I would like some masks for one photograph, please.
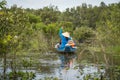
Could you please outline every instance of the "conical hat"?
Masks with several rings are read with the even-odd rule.
[[[70,37],[70,36],[69,32],[65,32],[61,34],[66,37]]]

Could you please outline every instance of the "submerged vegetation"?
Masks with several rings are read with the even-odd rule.
[[[57,7],[53,6],[48,6],[41,9],[37,9],[37,10],[26,8],[28,9],[24,9],[21,7],[17,7],[17,5],[14,5],[9,8],[6,7],[7,2],[3,0],[3,1],[0,2],[0,52],[1,62],[4,64],[0,64],[0,65],[3,69],[3,71],[1,75],[0,73],[1,78],[5,80],[9,77],[9,79],[14,80],[16,80],[16,77],[21,77],[22,80],[27,80],[28,78],[32,79],[35,75],[36,74],[32,73],[18,71],[21,66],[25,69],[29,69],[29,67],[34,68],[37,66],[42,67],[39,62],[39,61],[36,60],[37,57],[40,58],[44,57],[43,54],[52,53],[50,52],[55,52],[54,47],[54,46],[59,40],[58,32],[61,26],[65,26],[64,32],[65,31],[69,31],[76,43],[78,48],[77,53],[78,57],[77,61],[80,63],[87,63],[104,64],[103,68],[105,69],[106,73],[100,78],[102,79],[96,78],[92,79],[95,80],[119,80],[120,78],[120,24],[120,2],[107,5],[103,2],[100,3],[100,6],[96,6],[88,5],[84,3],[80,6],[75,7],[71,8],[67,8],[64,12],[59,11]],[[58,78],[52,78],[46,77],[45,80],[58,80]],[[11,68],[11,72],[9,74],[5,71],[9,67]],[[84,80],[89,80],[91,77],[91,75],[87,75]],[[47,58],[51,58],[54,59],[54,56],[50,56]],[[44,67],[45,69],[49,69],[50,68]]]

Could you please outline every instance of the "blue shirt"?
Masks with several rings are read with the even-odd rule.
[[[60,49],[64,49],[66,44],[68,43],[68,40],[72,39],[70,38],[66,39],[66,37],[62,35],[62,31],[63,33],[62,29],[60,29],[59,34],[59,35],[61,39],[61,44],[59,48]]]

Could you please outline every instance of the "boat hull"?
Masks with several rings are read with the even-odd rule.
[[[65,48],[61,49],[57,48],[57,51],[60,52],[75,52],[76,51],[76,47],[72,48],[71,46],[65,46]]]

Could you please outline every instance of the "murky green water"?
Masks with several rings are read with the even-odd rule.
[[[98,67],[94,64],[90,63],[92,64],[86,64],[78,63],[77,60],[77,54],[73,53],[75,54],[68,54],[52,53],[46,53],[48,54],[43,54],[42,57],[38,56],[33,56],[32,59],[34,59],[33,63],[31,64],[33,65],[26,68],[22,68],[24,67],[22,66],[17,67],[19,68],[18,70],[26,72],[27,70],[27,72],[31,72],[35,73],[35,77],[36,76],[33,80],[54,80],[52,79],[61,80],[83,80],[88,77],[88,78],[92,78],[90,79],[97,77],[95,78],[100,78],[102,72],[103,75],[105,72],[105,70],[103,69],[98,69]],[[2,65],[2,61],[3,62],[1,58],[0,67],[1,65],[0,70],[1,75],[3,71]],[[9,65],[7,68],[7,73],[11,72],[11,68]],[[26,59],[26,58],[27,57],[23,58]],[[21,65],[20,63],[19,65]],[[28,58],[29,60],[29,57]],[[9,61],[8,62],[9,64]],[[18,62],[19,64],[19,61]]]

